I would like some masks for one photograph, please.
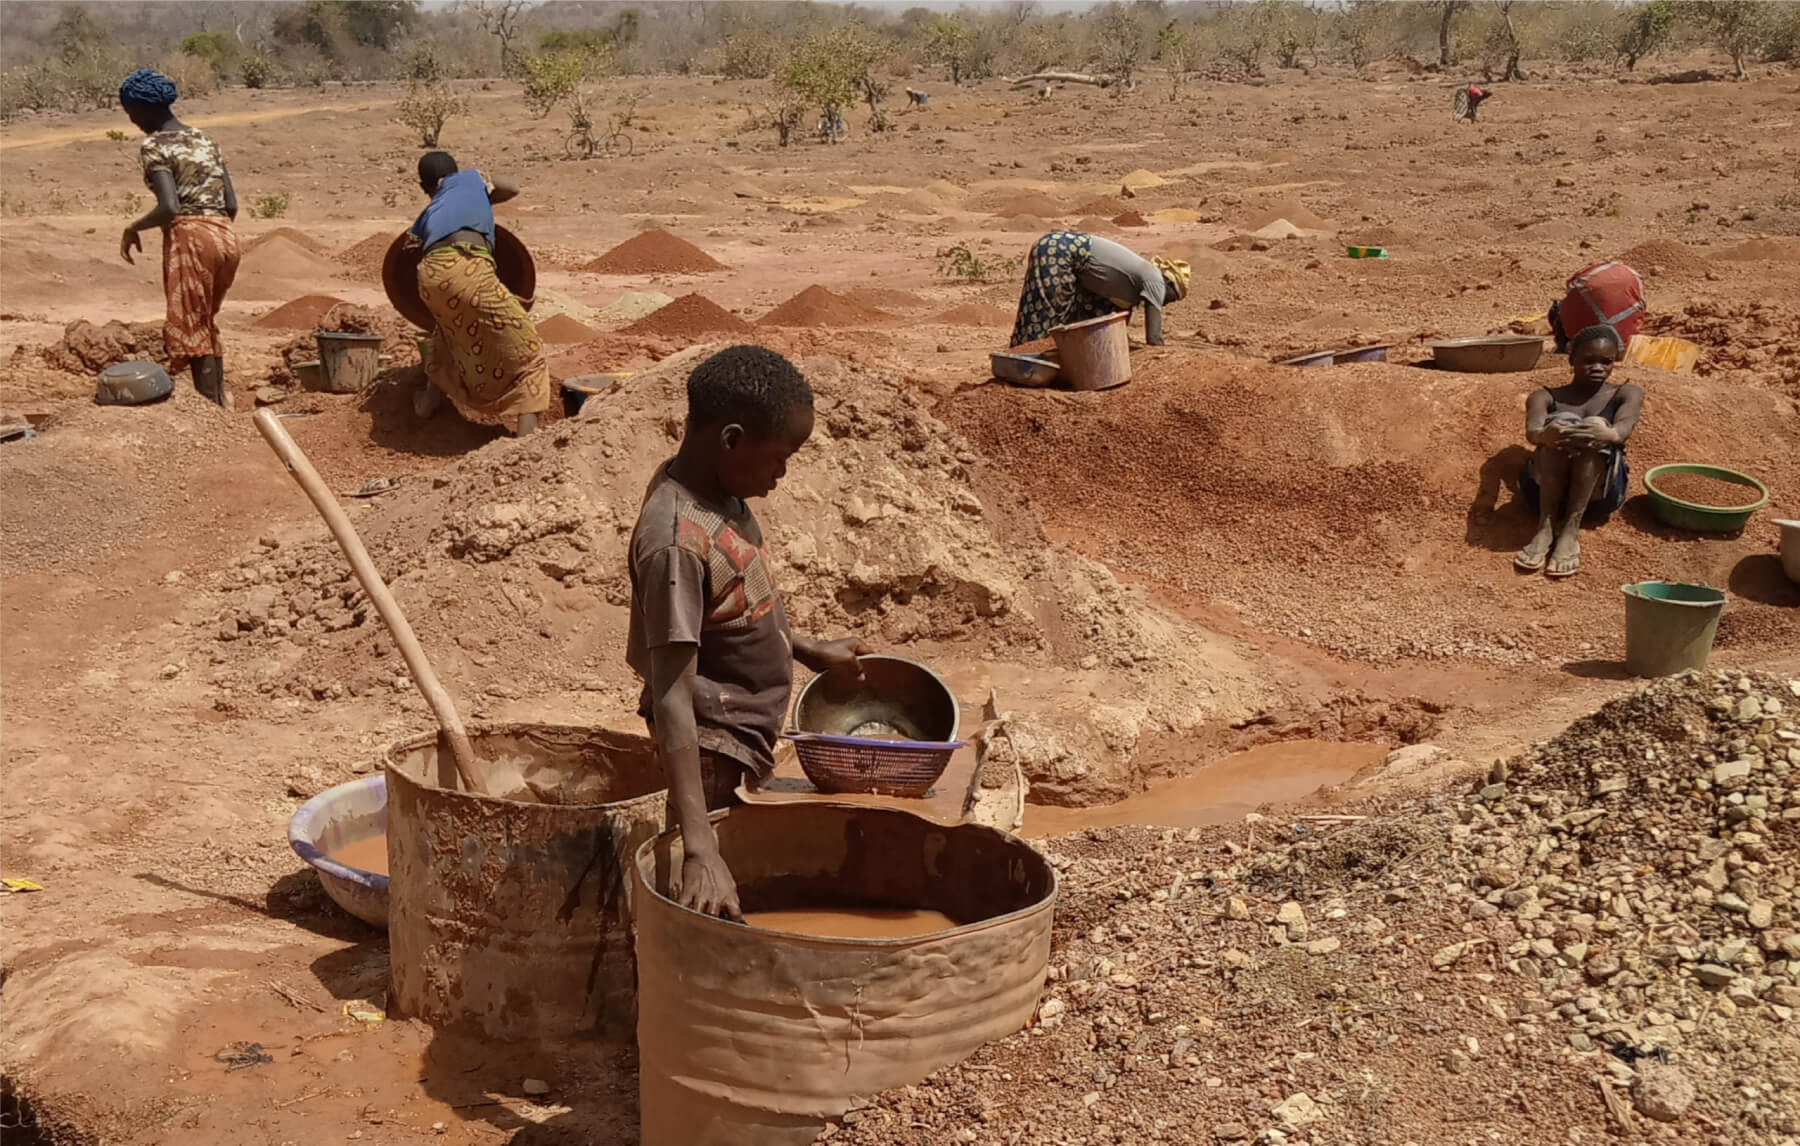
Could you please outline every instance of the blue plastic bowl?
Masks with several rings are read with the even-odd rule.
[[[353,842],[386,833],[388,821],[386,775],[376,774],[337,785],[317,794],[298,809],[290,820],[288,834],[291,847],[302,860],[316,869],[323,888],[334,902],[360,920],[385,929],[388,921],[388,876],[347,866],[329,857],[329,853]]]

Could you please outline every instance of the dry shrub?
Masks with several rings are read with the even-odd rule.
[[[187,98],[211,95],[219,89],[218,75],[212,63],[206,59],[177,52],[164,56],[158,68],[173,81],[182,97]]]

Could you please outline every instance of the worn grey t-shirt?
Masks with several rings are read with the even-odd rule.
[[[705,501],[671,476],[666,463],[651,481],[632,538],[629,553],[632,594],[627,661],[646,683],[639,712],[650,719],[651,649],[674,644],[692,644],[698,648],[693,700],[700,748],[730,757],[763,778],[773,770],[773,750],[785,718],[792,687],[792,646],[785,609],[766,562],[761,529],[745,502],[720,505]]]
[[[1127,309],[1141,302],[1146,308],[1160,311],[1165,302],[1166,283],[1161,270],[1153,263],[1118,242],[1099,236],[1090,236],[1091,259],[1081,270],[1078,277],[1082,287]]]

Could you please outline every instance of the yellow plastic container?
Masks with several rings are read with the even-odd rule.
[[[1639,334],[1632,336],[1625,355],[1627,361],[1679,372],[1691,371],[1700,356],[1701,348],[1698,344],[1683,339],[1671,337],[1651,337]]]

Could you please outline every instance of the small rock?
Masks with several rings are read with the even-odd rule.
[[[1297,1092],[1271,1107],[1271,1114],[1281,1120],[1283,1124],[1291,1128],[1295,1128],[1307,1125],[1323,1120],[1326,1116],[1314,1100],[1304,1092]]]
[[[1312,955],[1325,955],[1337,951],[1341,946],[1341,941],[1335,937],[1325,937],[1310,941],[1305,944],[1305,950]]]
[[[1431,956],[1431,964],[1435,969],[1444,970],[1454,965],[1483,942],[1478,938],[1449,945],[1438,950]]]
[[[1752,770],[1752,762],[1747,759],[1739,759],[1717,765],[1714,769],[1713,780],[1716,785],[1724,785],[1732,781],[1749,777]],[[1747,698],[1746,703],[1755,703]]]
[[[1252,1135],[1251,1129],[1241,1124],[1235,1123],[1221,1123],[1212,1127],[1212,1134],[1215,1140],[1222,1142],[1234,1142],[1248,1140]]]
[[[1730,968],[1713,964],[1701,964],[1696,967],[1694,972],[1696,977],[1706,986],[1717,988],[1723,987],[1730,983],[1736,975]]]
[[[1763,714],[1761,703],[1755,696],[1741,698],[1737,706],[1736,715],[1740,722],[1750,722],[1760,720]]]
[[[1227,899],[1226,915],[1228,919],[1241,921],[1250,919],[1249,909],[1245,900],[1240,897],[1233,896]]]
[[[524,1094],[531,1096],[540,1096],[548,1094],[551,1088],[548,1082],[540,1079],[527,1078],[523,1080],[521,1088]]]
[[[1303,908],[1297,902],[1289,900],[1281,904],[1276,913],[1275,921],[1284,925],[1305,924],[1305,917]]]
[[[1749,905],[1747,912],[1747,921],[1750,926],[1759,930],[1766,929],[1772,924],[1774,904],[1767,900],[1757,900]]]
[[[1632,1096],[1635,1109],[1647,1118],[1663,1122],[1678,1121],[1697,1097],[1694,1085],[1679,1068],[1647,1062],[1638,1068],[1637,1077],[1632,1087]]]

